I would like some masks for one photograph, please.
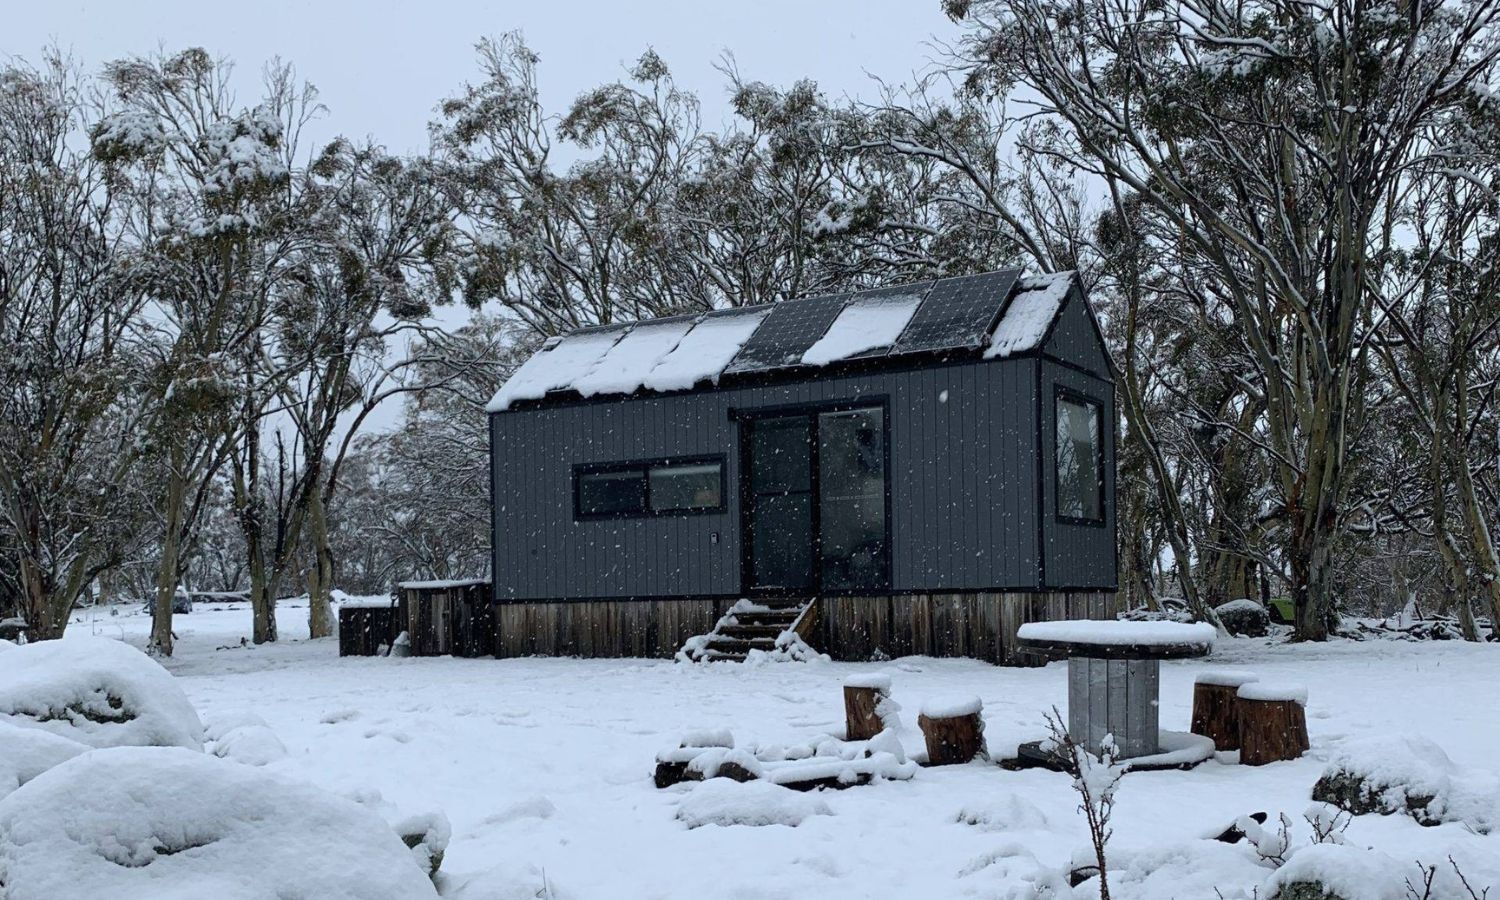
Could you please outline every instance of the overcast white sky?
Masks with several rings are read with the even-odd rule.
[[[868,73],[898,80],[925,66],[931,54],[926,42],[955,33],[934,0],[758,0],[724,3],[700,0],[485,2],[481,0],[378,0],[323,2],[284,0],[223,4],[194,0],[5,0],[0,18],[0,54],[36,58],[44,45],[55,42],[91,68],[119,56],[199,46],[236,60],[243,99],[249,100],[262,64],[275,56],[294,62],[303,78],[318,86],[329,113],[314,137],[372,135],[395,151],[420,150],[427,144],[425,127],[437,102],[477,75],[472,46],[479,37],[519,29],[541,57],[541,86],[548,109],[560,112],[581,91],[615,77],[649,45],[666,60],[681,86],[697,92],[704,102],[704,126],[714,127],[727,117],[723,80],[712,66],[725,50],[733,51],[745,77],[781,84],[811,76],[831,95],[869,93]]]
[[[716,128],[729,119],[724,79],[713,67],[727,50],[733,53],[743,77],[785,86],[802,77],[814,78],[829,96],[871,96],[872,75],[898,81],[929,65],[933,40],[950,38],[957,30],[940,12],[939,0],[756,0],[722,3],[711,0],[535,0],[529,3],[476,0],[325,0],[273,0],[223,4],[202,0],[3,0],[0,4],[0,56],[37,59],[45,46],[56,43],[90,70],[119,57],[199,46],[235,61],[240,99],[253,103],[262,66],[275,56],[294,63],[303,79],[316,85],[328,112],[304,137],[310,145],[340,134],[355,138],[372,136],[395,152],[423,151],[435,104],[479,76],[472,45],[481,37],[519,29],[541,58],[540,85],[547,110],[559,114],[582,91],[616,78],[649,46],[670,66],[679,86],[701,97],[705,128]],[[388,402],[365,426],[380,431],[396,423],[400,407]],[[468,313],[454,308],[440,313],[440,320],[462,321]]]

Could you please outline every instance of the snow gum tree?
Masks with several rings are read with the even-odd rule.
[[[256,642],[275,640],[274,589],[266,577],[263,497],[260,492],[259,424],[264,412],[262,384],[278,376],[266,370],[263,335],[267,290],[295,239],[289,191],[288,131],[306,111],[306,96],[292,91],[284,69],[269,72],[267,102],[253,108],[237,108],[227,84],[229,67],[196,48],[170,56],[121,60],[106,67],[105,80],[113,92],[112,111],[92,129],[93,155],[110,168],[113,185],[128,197],[136,275],[149,285],[155,358],[151,380],[147,439],[164,472],[157,506],[164,521],[150,645],[154,652],[171,655],[171,602],[179,582],[182,548],[210,478],[224,463],[233,460],[236,509],[247,539]]]
[[[122,272],[122,234],[101,167],[76,140],[87,113],[83,85],[66,60],[51,52],[39,68],[16,63],[0,69],[0,532],[9,557],[0,570],[33,639],[60,637],[75,604],[99,574],[113,567],[131,549],[142,506],[136,493],[139,449],[133,434],[138,423],[141,361],[134,339],[134,319],[144,304],[143,292]]]
[[[951,0],[946,10],[969,27],[958,53],[972,91],[997,91],[1019,84],[1057,131],[1050,150],[1083,170],[1108,178],[1168,224],[1220,315],[1234,317],[1253,368],[1245,374],[1266,411],[1248,436],[1270,463],[1299,638],[1323,640],[1336,624],[1334,552],[1349,517],[1349,462],[1370,365],[1370,342],[1384,275],[1401,233],[1380,226],[1399,215],[1400,199],[1416,181],[1436,176],[1431,163],[1463,153],[1451,123],[1491,116],[1489,90],[1500,45],[1494,26],[1500,3],[1484,0],[1450,3],[1272,0],[1238,3],[1195,0]]]

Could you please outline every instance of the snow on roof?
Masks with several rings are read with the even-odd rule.
[[[919,292],[863,298],[856,297],[842,310],[823,336],[802,355],[801,362],[807,365],[820,366],[893,345],[912,317],[924,297]]]
[[[1057,317],[1066,298],[1074,276],[1072,271],[1023,278],[1018,282],[1017,291],[992,335],[984,358],[1002,358],[1036,349]]]
[[[819,320],[820,335],[810,334],[804,316],[787,316],[800,301],[668,318],[614,326],[594,326],[551,339],[511,376],[486,407],[487,412],[505,411],[518,401],[540,399],[552,392],[572,391],[583,397],[631,394],[643,388],[654,391],[688,390],[704,382],[716,383],[753,340],[787,354],[774,368],[823,365],[856,358],[972,348],[973,325],[1000,306],[1001,316],[984,352],[984,358],[1002,358],[1036,349],[1060,312],[1075,276],[1070,272],[1015,279],[1013,270],[811,299],[818,309],[839,310],[825,330]],[[814,307],[795,307],[799,313]]]
[[[584,397],[600,394],[629,394],[640,388],[648,375],[679,343],[697,321],[692,318],[677,318],[641,323],[631,328],[597,360],[588,372],[572,381],[571,387]]]
[[[489,583],[487,579],[459,579],[454,580],[404,581],[398,583],[397,587],[403,589],[444,589],[480,585]]]
[[[569,387],[592,368],[621,337],[623,328],[575,333],[563,338],[552,338],[511,375],[486,407],[487,412],[503,411],[517,400],[540,399],[549,391]]]
[[[681,339],[676,346],[659,361],[642,382],[643,387],[656,391],[686,390],[705,380],[715,382],[768,314],[768,309],[759,309],[709,314],[697,322]]]

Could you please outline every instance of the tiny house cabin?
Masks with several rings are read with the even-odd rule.
[[[548,341],[513,374],[489,404],[493,506],[493,583],[498,655],[671,656],[688,638],[709,632],[736,601],[800,607],[811,614],[810,644],[840,659],[916,654],[973,656],[1003,663],[1024,663],[1014,633],[1027,620],[1113,616],[1116,583],[1114,392],[1108,355],[1081,285],[1072,273],[1028,277],[1012,270],[771,304],[582,329]]]

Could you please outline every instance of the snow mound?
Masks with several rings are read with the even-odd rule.
[[[444,895],[449,900],[537,900],[542,897],[548,900],[571,900],[575,895],[560,888],[550,873],[530,864],[517,865],[510,863],[503,863],[489,869],[445,884]]]
[[[0,801],[0,875],[10,900],[169,900],[265,900],[300,897],[328,900],[411,900],[437,894],[398,836],[377,816],[354,803],[308,786],[178,748],[115,748],[86,753],[54,767]]]
[[[1447,822],[1460,822],[1484,835],[1500,824],[1500,775],[1488,770],[1468,769],[1456,765],[1438,745],[1427,739],[1410,735],[1376,737],[1350,742],[1336,751],[1313,790],[1313,800],[1331,803],[1352,814],[1405,812],[1423,825],[1431,826]]]
[[[150,657],[123,642],[102,638],[78,638],[26,644],[0,656],[0,720],[23,726],[40,728],[96,748],[123,746],[172,746],[202,750],[202,727],[198,715],[172,676]]]
[[[287,750],[275,733],[265,725],[248,724],[232,729],[207,748],[214,756],[252,766],[263,766],[287,756]]]
[[[714,779],[701,783],[680,802],[676,817],[691,829],[709,825],[730,826],[734,825],[761,826],[775,825],[796,826],[815,815],[832,815],[827,805],[815,797],[763,781],[738,782],[727,779]]]
[[[34,728],[26,728],[0,721],[0,799],[55,766],[92,749],[76,741]]]
[[[1330,843],[1316,845],[1298,850],[1292,857],[1266,884],[1268,898],[1278,898],[1312,896],[1335,898],[1339,900],[1401,900],[1408,897],[1405,880],[1419,873],[1414,865],[1404,864],[1385,854],[1351,845]],[[1293,886],[1321,886],[1322,894],[1311,893],[1305,888],[1296,893]]]
[[[963,806],[956,817],[956,821],[987,832],[1046,830],[1050,825],[1047,814],[1038,806],[1022,797],[1012,794],[999,797],[973,801]]]

